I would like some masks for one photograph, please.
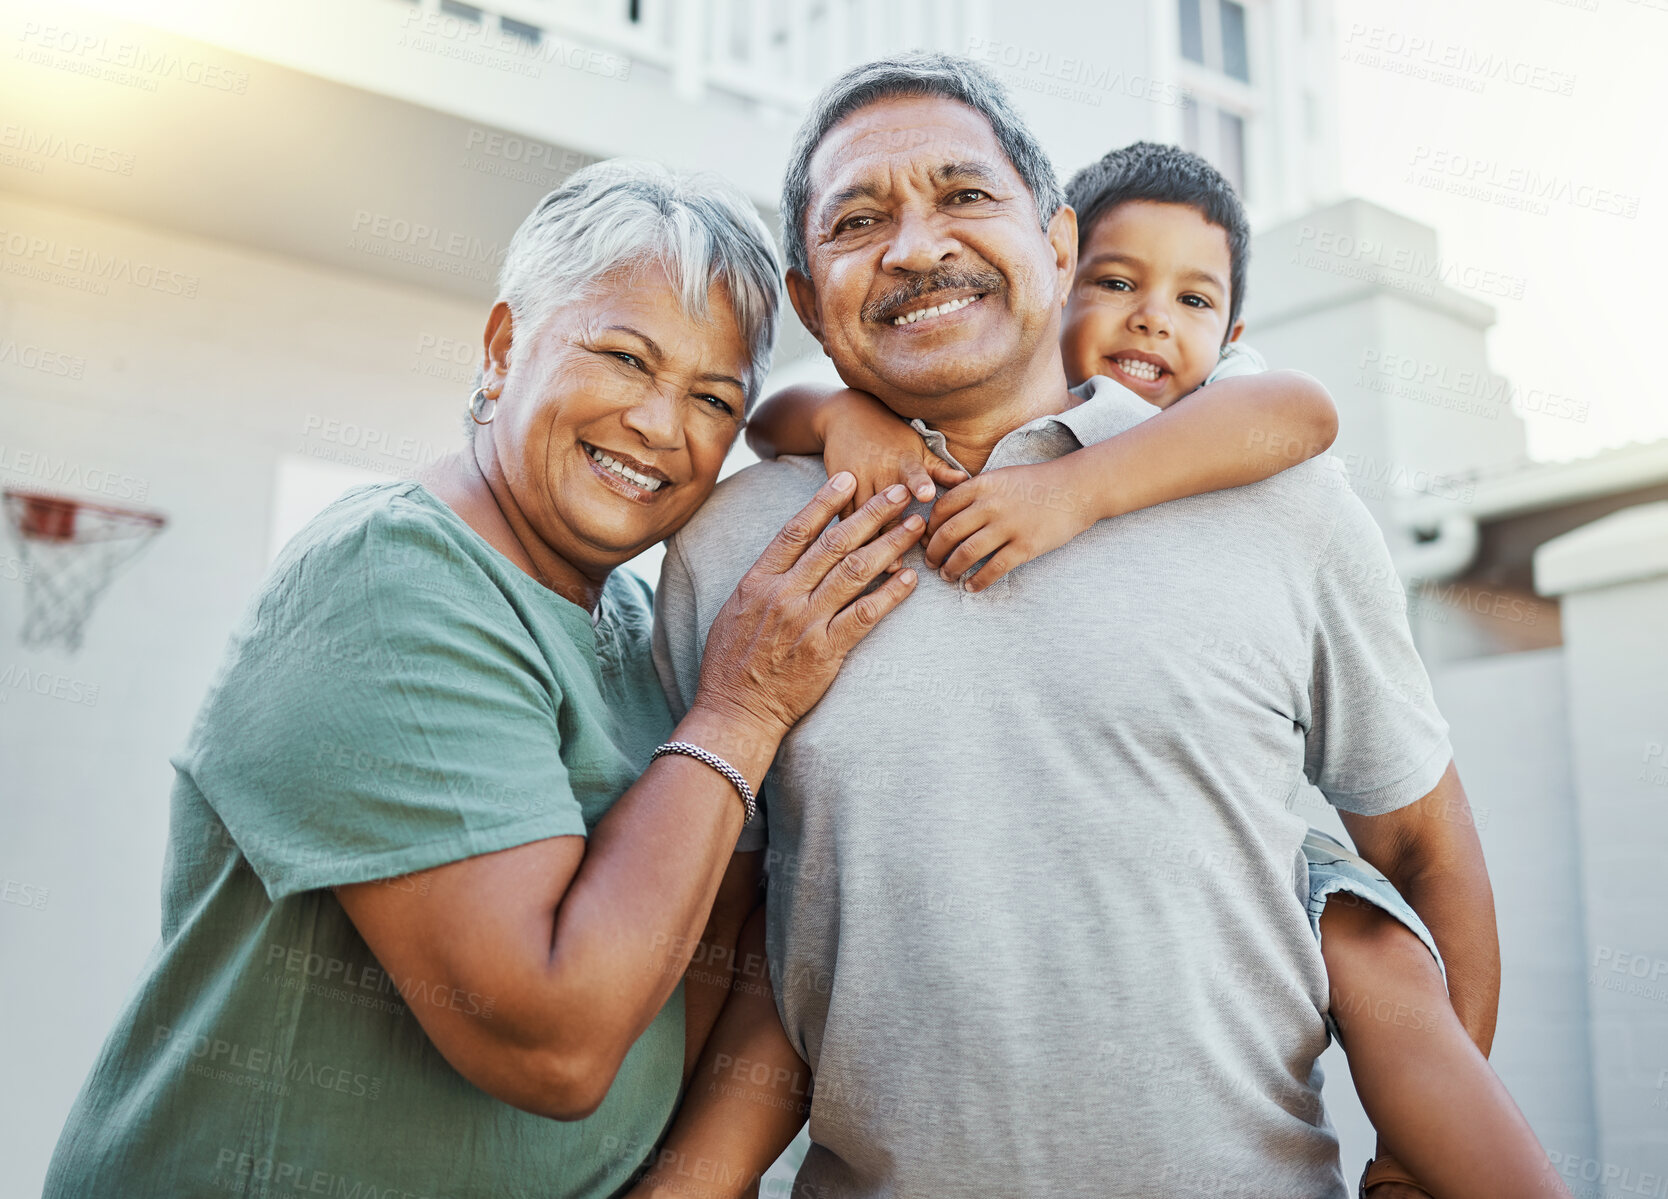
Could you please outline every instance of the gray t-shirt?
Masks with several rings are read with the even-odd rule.
[[[1102,523],[976,595],[924,571],[916,592],[857,647],[823,700],[789,734],[768,778],[768,944],[784,1028],[815,1071],[810,1152],[799,1177],[821,1196],[1345,1197],[1335,1138],[1320,1101],[1326,973],[1303,907],[1305,820],[1291,806],[1305,776],[1341,809],[1387,813],[1431,791],[1451,757],[1382,536],[1334,461],[1322,457],[1253,486],[1181,500]],[[656,659],[676,713],[693,695],[703,641],[714,615],[765,544],[826,478],[820,458],[764,462],[729,479],[669,546],[657,599]],[[1114,382],[1091,379],[1078,406],[1011,431],[995,448],[989,467],[1046,461],[1120,432],[1157,411]],[[762,845],[763,827],[745,831],[740,849]]]

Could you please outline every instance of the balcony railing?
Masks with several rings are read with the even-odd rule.
[[[798,112],[827,80],[854,63],[909,49],[936,49],[965,54],[971,38],[987,31],[988,0],[476,0],[413,0],[419,7],[440,13],[442,17],[499,27],[500,33],[534,42],[547,35],[574,39],[668,72],[678,97],[698,101],[710,87],[755,102],[768,109]]]

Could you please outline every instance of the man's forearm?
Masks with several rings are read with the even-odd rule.
[[[750,917],[738,941],[735,977],[730,996],[701,1058],[672,1129],[645,1176],[629,1194],[629,1199],[733,1199],[748,1194],[802,1127],[810,1108],[811,1073],[784,1033],[777,1011],[764,953],[764,912],[761,907]]]
[[[761,852],[736,853],[722,883],[698,946],[685,973],[686,1050],[684,1080],[688,1082],[733,988],[740,932],[749,915],[760,905]]]

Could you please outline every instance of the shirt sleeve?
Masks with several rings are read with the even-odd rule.
[[[1406,598],[1381,532],[1360,500],[1345,490],[1331,534],[1317,567],[1314,590],[1316,608],[1306,743],[1305,775],[1336,808],[1365,815],[1381,815],[1416,801],[1435,787],[1452,758],[1447,725],[1436,708],[1429,678],[1415,648],[1406,619]]]
[[[586,827],[561,756],[559,680],[503,592],[433,519],[378,512],[354,531],[308,551],[268,591],[235,639],[227,665],[206,703],[182,769],[188,769],[274,900],[296,892],[399,875],[557,835],[584,835]]]
[[[667,544],[658,585],[655,589],[655,625],[653,641],[653,660],[675,722],[682,719],[692,704],[698,685],[705,636],[710,623],[699,610],[698,592],[684,556],[680,539],[676,536]],[[735,852],[747,852],[765,849],[768,839],[765,797],[761,788],[754,819],[741,829]]]

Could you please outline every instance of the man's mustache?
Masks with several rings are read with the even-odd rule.
[[[894,288],[886,294],[865,304],[861,313],[863,321],[887,322],[907,311],[924,298],[940,292],[968,290],[989,294],[1000,291],[1004,285],[1003,277],[993,271],[964,268],[942,268],[929,274],[918,275]]]

